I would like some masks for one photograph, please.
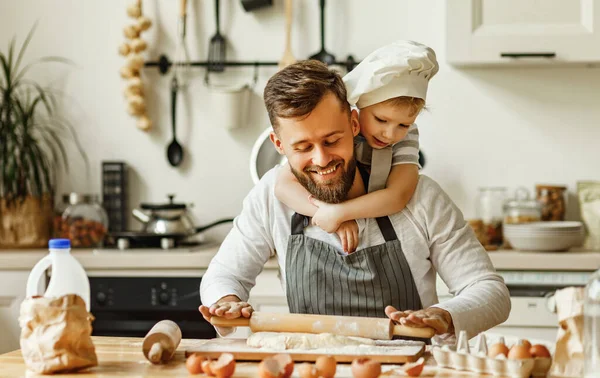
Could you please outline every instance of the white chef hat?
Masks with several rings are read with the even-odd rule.
[[[352,105],[362,108],[400,96],[416,97],[425,100],[429,81],[439,70],[435,53],[431,48],[413,41],[400,40],[380,48],[370,54],[355,67],[352,71],[345,75],[343,79],[346,85],[348,102]]]

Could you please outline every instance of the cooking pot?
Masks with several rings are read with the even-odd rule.
[[[219,220],[204,226],[198,227],[195,226],[188,208],[192,206],[182,203],[173,203],[174,195],[168,195],[169,203],[157,204],[142,203],[139,209],[133,209],[132,213],[135,218],[143,224],[142,232],[149,234],[161,235],[189,236],[199,233],[217,225],[233,221],[233,219],[225,219]]]

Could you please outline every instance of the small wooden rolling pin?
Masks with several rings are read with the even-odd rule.
[[[429,327],[418,328],[395,324],[391,319],[381,318],[357,317],[305,314],[293,314],[271,313],[253,312],[250,318],[243,318],[229,319],[213,316],[210,323],[215,326],[227,327],[248,326],[254,332],[283,332],[306,333],[329,333],[346,336],[355,336],[383,340],[391,340],[393,336],[402,336],[424,338],[431,338],[435,333],[434,329]]]

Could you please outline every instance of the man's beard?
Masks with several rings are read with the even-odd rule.
[[[313,181],[312,174],[318,174],[310,171],[314,166],[305,168],[303,172],[296,170],[290,166],[292,172],[303,187],[307,189],[315,198],[323,202],[336,204],[345,201],[353,184],[356,172],[356,161],[354,157],[348,162],[348,169],[344,168],[343,160],[332,161],[328,166],[319,170],[326,170],[340,164],[341,175],[335,177],[335,179],[320,183]]]

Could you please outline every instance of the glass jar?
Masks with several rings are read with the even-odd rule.
[[[519,224],[523,223],[536,222],[541,220],[542,212],[542,206],[537,200],[530,198],[530,193],[526,188],[522,187],[515,190],[515,197],[506,201],[503,207],[504,209],[504,224]]]
[[[507,196],[507,189],[504,187],[484,187],[479,189],[477,200],[477,208],[476,206],[477,218],[482,220],[489,245],[493,245],[498,246],[502,245],[503,239],[502,231],[503,211],[503,205]]]
[[[62,217],[63,221],[64,237],[70,239],[72,247],[101,247],[108,228],[108,218],[106,213],[99,202],[98,196],[85,194],[71,193],[69,196],[69,206],[65,210]]]
[[[536,185],[536,195],[538,200],[542,205],[542,209],[541,220],[546,221],[563,221],[565,217],[566,207],[566,186]]]
[[[592,275],[585,288],[584,293],[584,332],[583,337],[584,361],[584,377],[597,377],[600,370],[600,269]]]

